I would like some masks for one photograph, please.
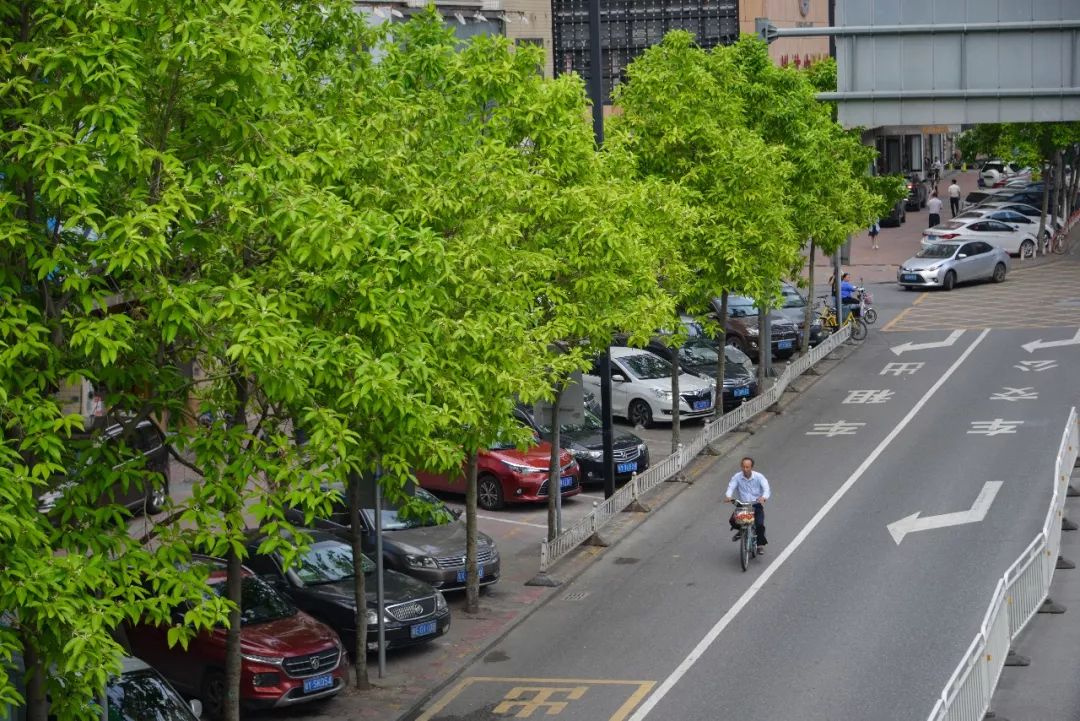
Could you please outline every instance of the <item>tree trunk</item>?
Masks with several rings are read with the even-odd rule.
[[[803,325],[803,335],[800,352],[805,355],[809,349],[811,329],[814,318],[815,278],[815,264],[816,244],[813,238],[810,238],[810,244],[808,278],[808,296]]]
[[[1070,166],[1072,170],[1069,186],[1069,191],[1064,213],[1062,217],[1063,222],[1067,222],[1076,208],[1077,202],[1077,193],[1080,186],[1080,168],[1078,168],[1078,161],[1080,157],[1076,146],[1073,146],[1070,155]]]
[[[1039,250],[1042,246],[1042,239],[1046,223],[1046,216],[1049,209],[1049,192],[1051,176],[1051,167],[1048,162],[1044,167],[1044,171],[1042,176],[1044,187],[1041,208],[1042,214],[1038,231],[1037,230],[1036,253],[1037,256]]]
[[[355,620],[356,636],[353,650],[354,660],[353,668],[355,683],[357,689],[366,690],[370,688],[367,664],[367,617],[366,582],[362,561],[363,551],[362,526],[360,520],[362,500],[362,487],[363,477],[357,473],[351,473],[350,477],[348,507],[354,578],[353,588],[355,607]]]
[[[1063,217],[1064,213],[1064,201],[1066,193],[1066,188],[1064,174],[1064,152],[1059,149],[1056,153],[1055,191],[1054,214],[1057,217]]]
[[[681,421],[680,398],[680,365],[679,348],[672,348],[672,365],[671,388],[672,398],[671,451],[672,455],[678,451],[681,440]]]
[[[22,633],[23,661],[28,674],[26,682],[26,721],[47,721],[49,709],[46,693],[46,676],[47,671],[43,660],[40,656],[32,634],[29,629],[23,629]]]
[[[240,721],[240,696],[239,692],[241,680],[241,632],[242,564],[241,559],[231,546],[225,557],[227,568],[226,592],[228,600],[235,606],[229,611],[226,641],[225,666],[225,695],[223,708],[220,717],[223,721]]]
[[[765,347],[766,340],[765,331],[766,315],[767,311],[761,306],[761,302],[758,301],[759,305],[758,310],[758,363],[757,372],[759,388],[759,393],[764,393],[765,389],[767,357],[766,354],[771,354],[771,347]]]
[[[719,413],[723,414],[723,393],[726,359],[726,328],[728,305],[728,290],[723,290],[721,296],[721,302],[719,322],[719,333],[717,337],[718,353],[716,383],[716,396],[714,400]]]
[[[560,481],[561,477],[560,460],[560,426],[559,409],[565,386],[560,380],[555,386],[550,420],[551,424],[551,434],[550,439],[551,447],[549,463],[548,496],[548,510],[547,519],[548,531],[547,538],[550,543],[558,534],[559,507],[561,499],[561,490]]]
[[[469,452],[467,460],[466,481],[466,531],[467,535],[466,544],[466,613],[475,614],[479,612],[479,579],[477,557],[477,539],[478,535],[477,518],[477,494],[478,452],[474,449]]]

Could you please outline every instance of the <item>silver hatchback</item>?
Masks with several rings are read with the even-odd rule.
[[[1006,251],[979,240],[956,239],[936,242],[923,247],[916,255],[903,263],[897,270],[897,283],[908,289],[918,287],[939,287],[950,291],[957,283],[980,280],[1004,281],[1009,268],[1010,256]]]

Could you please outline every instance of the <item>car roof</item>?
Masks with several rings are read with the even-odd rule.
[[[323,530],[304,528],[296,528],[297,532],[306,534],[312,539],[312,544],[331,541],[339,543],[344,543],[341,538],[333,534]],[[253,547],[258,546],[269,536],[256,530],[256,531],[248,535],[247,545]],[[285,531],[278,531],[278,535],[292,535]]]
[[[624,346],[612,346],[610,350],[611,356],[617,358],[629,357],[636,355],[647,355],[657,357],[651,352],[641,349]]]
[[[123,656],[121,660],[122,673],[128,673],[147,670],[151,670],[151,666],[136,657],[127,656]]]

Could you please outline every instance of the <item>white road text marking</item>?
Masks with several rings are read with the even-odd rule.
[[[975,421],[971,422],[972,429],[966,432],[969,434],[979,434],[988,436],[992,436],[1004,434],[1015,434],[1018,426],[1022,425],[1025,421],[1006,421],[1000,418],[989,421]]]
[[[841,404],[879,404],[887,402],[895,393],[890,390],[851,390]]]
[[[1038,372],[1055,368],[1057,367],[1057,362],[1053,360],[1041,360],[1039,361],[1022,361],[1014,367],[1023,371]]]
[[[833,423],[818,423],[814,424],[814,430],[806,432],[806,435],[832,437],[842,435],[855,435],[860,428],[866,425],[865,423],[855,422],[849,422],[841,420]]]
[[[1029,387],[1021,388],[1003,387],[1003,392],[995,393],[989,398],[992,400],[1004,400],[1008,401],[1033,400],[1038,398],[1038,394],[1035,388]]]
[[[893,375],[897,376],[904,375],[912,375],[919,371],[925,364],[922,362],[907,363],[896,362],[892,363],[888,363],[878,375]]]

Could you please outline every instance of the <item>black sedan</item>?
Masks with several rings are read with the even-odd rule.
[[[781,291],[783,298],[783,305],[775,311],[794,324],[796,328],[800,346],[803,338],[805,316],[808,306],[807,298],[792,283],[782,282]],[[809,347],[813,347],[821,343],[828,334],[824,332],[821,322],[815,315],[810,328]]]
[[[285,595],[299,608],[327,624],[336,631],[352,655],[357,637],[352,547],[327,532],[309,531],[313,541],[311,547],[296,559],[291,567],[285,567],[280,556],[259,553],[258,549],[264,538],[252,538],[247,545],[250,556],[245,565]],[[387,568],[384,574],[384,630],[387,649],[428,642],[446,633],[450,624],[450,610],[441,592],[430,585]],[[375,563],[365,555],[362,559],[366,586],[367,649],[378,650]]]
[[[602,423],[598,415],[598,409],[590,411],[589,404],[590,397],[586,402],[582,421],[564,424],[560,428],[560,446],[575,458],[581,470],[581,483],[603,483]],[[640,437],[628,432],[616,432],[613,438],[613,451],[616,483],[628,482],[633,474],[645,471],[650,463],[648,446]],[[550,428],[541,421],[530,407],[519,403],[514,414],[518,421],[531,428],[545,440],[550,440],[551,434]]]
[[[747,400],[758,395],[759,389],[752,363],[748,356],[733,346],[726,346],[722,403],[724,412],[728,412]],[[717,373],[718,347],[715,342],[701,335],[691,335],[679,350],[679,359],[681,370],[715,381]],[[647,350],[671,361],[674,352],[658,338],[654,338],[646,347]]]

